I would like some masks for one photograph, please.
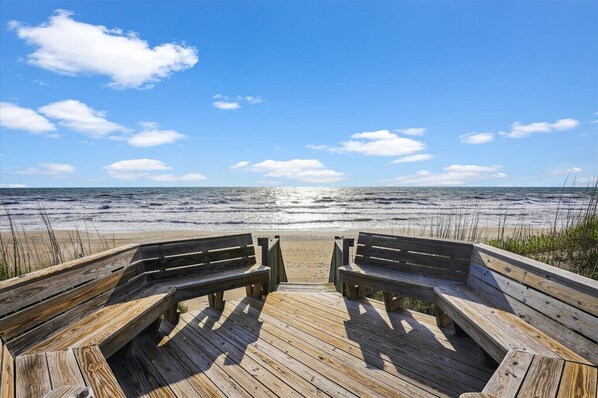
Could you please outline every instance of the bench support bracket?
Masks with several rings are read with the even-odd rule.
[[[435,310],[436,322],[438,327],[445,327],[449,326],[452,321],[451,319],[446,312],[437,305],[435,305]]]
[[[179,321],[179,313],[177,310],[177,304],[175,304],[169,309],[167,311],[164,315],[164,318],[174,325],[176,325]]]
[[[402,309],[404,300],[404,297],[400,295],[396,295],[392,293],[387,292],[383,292],[384,300],[385,307],[387,312],[390,312]]]
[[[209,307],[217,310],[221,312],[224,308],[225,301],[223,298],[224,291],[219,291],[221,292],[217,292],[208,294],[208,297]]]
[[[259,284],[255,284],[246,286],[246,295],[249,297],[260,300],[262,297],[262,284],[257,283]]]

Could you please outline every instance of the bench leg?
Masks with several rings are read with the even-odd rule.
[[[260,284],[253,284],[255,285],[250,285],[246,286],[246,295],[255,299],[261,300],[262,296],[262,285]]]
[[[436,322],[438,327],[447,327],[452,321],[446,312],[439,307],[439,306],[435,305],[435,310]]]
[[[499,364],[483,349],[480,347],[481,354],[483,363],[488,367],[497,368]]]
[[[178,324],[179,320],[179,313],[177,309],[177,304],[175,304],[169,309],[167,311],[164,315],[164,318],[168,321],[174,325]]]
[[[455,330],[455,335],[461,337],[468,337],[468,335],[459,325],[454,322],[453,321],[454,332]]]
[[[212,293],[208,294],[209,307],[215,309],[219,311],[223,311],[225,302],[223,298],[223,291],[220,292]]]
[[[393,311],[402,309],[403,301],[404,301],[404,297],[390,293],[386,292],[383,292],[384,300],[385,307],[387,312],[391,312]]]
[[[349,283],[344,283],[344,285],[346,289],[346,295],[348,299],[356,299],[357,297],[357,287],[355,284]]]

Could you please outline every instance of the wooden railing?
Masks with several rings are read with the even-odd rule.
[[[280,236],[276,235],[274,238],[258,238],[258,244],[262,249],[262,264],[271,268],[270,283],[267,291],[271,292],[276,290],[281,282],[288,282],[288,280],[285,268],[282,254],[280,246]]]
[[[349,264],[350,258],[350,250],[349,248],[354,246],[354,239],[335,236],[334,245],[330,269],[328,282],[335,285],[337,292],[343,294],[343,285],[339,278],[338,269],[340,266]]]

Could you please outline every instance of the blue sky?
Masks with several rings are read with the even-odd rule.
[[[409,186],[413,185],[496,186],[562,186],[566,178],[585,184],[598,174],[598,3],[594,1],[554,2],[201,2],[0,1],[0,182],[3,187],[190,186]]]

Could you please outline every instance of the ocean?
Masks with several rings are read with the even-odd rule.
[[[479,227],[496,226],[504,222],[509,226],[519,225],[523,222],[533,227],[547,227],[553,224],[557,210],[578,212],[584,209],[591,195],[591,189],[580,188],[357,188],[195,188],[52,188],[0,189],[0,231],[9,231],[8,213],[20,230],[45,230],[39,209],[44,209],[54,229],[61,230],[86,229],[102,232],[118,232],[174,230],[319,230],[422,228],[454,214],[460,214],[464,217],[479,216]]]

